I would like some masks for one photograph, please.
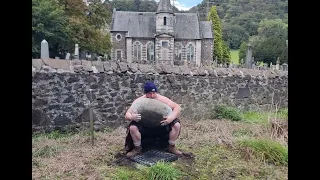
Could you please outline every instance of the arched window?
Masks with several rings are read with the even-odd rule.
[[[175,52],[174,50],[175,54],[175,60],[181,60],[182,50],[182,46],[180,42],[176,42],[178,43],[175,43]]]
[[[133,55],[135,60],[141,60],[141,47],[142,47],[140,42],[134,42],[134,49],[133,47],[134,52]]]
[[[195,61],[194,55],[195,53],[195,49],[193,45],[191,44],[189,44],[186,49],[187,59],[187,61]]]
[[[167,23],[166,20],[167,20],[165,16],[164,19],[164,25],[168,24]]]
[[[149,42],[147,45],[147,60],[150,61],[154,61],[154,43],[153,42]]]

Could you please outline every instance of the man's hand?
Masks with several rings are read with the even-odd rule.
[[[131,113],[132,116],[131,119],[133,121],[139,122],[141,119],[141,114],[135,113]]]
[[[161,126],[164,126],[170,124],[173,120],[171,116],[166,116],[168,117],[164,117],[164,120],[160,122]]]

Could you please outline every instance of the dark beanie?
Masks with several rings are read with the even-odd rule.
[[[157,88],[155,84],[151,82],[146,82],[144,88],[144,92],[146,93],[153,92],[157,92]]]

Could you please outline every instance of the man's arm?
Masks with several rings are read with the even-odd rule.
[[[162,97],[159,97],[159,100],[164,103],[168,105],[170,107],[171,107],[173,112],[167,117],[167,121],[168,119],[170,124],[174,119],[178,118],[181,112],[181,108],[180,105],[179,105],[175,102],[168,98],[164,96],[160,96]]]
[[[144,97],[142,96],[133,101],[132,105],[130,107],[127,111],[125,115],[125,119],[129,121],[139,121],[141,119],[141,115],[136,113],[134,110],[134,103],[139,99]]]

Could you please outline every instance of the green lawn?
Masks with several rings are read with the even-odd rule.
[[[232,50],[230,51],[231,55],[231,61],[235,64],[239,64],[239,55],[238,54],[239,50]]]

